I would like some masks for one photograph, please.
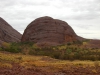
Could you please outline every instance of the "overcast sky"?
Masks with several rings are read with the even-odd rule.
[[[39,17],[45,16],[49,16],[55,18],[53,19],[58,19],[66,21],[74,30],[78,35],[83,37],[85,38],[100,39],[100,0],[0,0],[0,17],[1,17],[7,21],[11,26],[20,32],[23,33],[24,30],[28,24],[34,20]]]

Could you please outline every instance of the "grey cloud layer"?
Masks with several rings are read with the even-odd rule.
[[[54,16],[56,13],[56,16],[60,17],[61,15],[65,17],[64,18],[66,17],[68,19],[79,19],[77,20],[84,19],[92,19],[100,17],[100,2],[99,4],[98,0],[76,0],[78,1],[74,0],[18,0],[16,1],[12,0],[6,1],[8,0],[0,0],[1,4],[0,2],[1,13],[5,13],[9,14],[13,13],[12,14],[11,16],[19,14],[21,15],[21,18],[25,16],[26,15],[28,17],[30,17],[31,13],[34,17],[35,16],[37,15],[38,18],[38,15],[40,16],[47,14],[47,15]],[[41,15],[39,15],[40,13]]]
[[[81,28],[83,28],[83,30],[87,29],[91,31],[88,31],[92,33],[94,30],[98,32],[99,34],[100,32],[100,30],[98,29],[100,22],[99,23],[100,17],[100,0],[0,0],[0,15],[14,27],[21,32],[23,32],[23,31],[28,24],[33,20],[36,18],[43,16],[51,16],[51,17],[60,19],[66,21],[71,24],[73,24],[70,26],[76,27],[74,26],[78,27],[75,28],[77,33],[78,33],[78,31],[82,32],[83,34],[83,31],[81,31]],[[92,28],[95,27],[95,24],[97,28],[95,29]],[[79,30],[76,30],[78,29],[76,28],[79,28]],[[100,39],[100,35],[98,35],[99,37]]]

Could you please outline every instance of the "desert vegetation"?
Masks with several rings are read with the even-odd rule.
[[[100,73],[100,49],[96,48],[89,48],[88,45],[89,47],[88,41],[90,40],[85,40],[81,42],[80,41],[76,41],[61,45],[56,46],[44,47],[40,47],[35,44],[36,43],[30,42],[12,43],[2,43],[2,47],[0,47],[0,74],[11,75],[30,75],[67,75],[65,74],[71,75],[75,74],[76,75],[81,75],[79,74],[86,75],[99,75]]]
[[[46,56],[40,56],[28,55],[24,55],[19,53],[15,54],[14,52],[14,54],[7,52],[3,52],[5,51],[1,52],[0,53],[0,74],[2,75],[6,74],[4,75],[24,75],[22,74],[26,75],[30,74],[31,75],[41,75],[39,74],[44,75],[64,75],[68,74],[70,75],[74,74],[78,75],[82,74],[83,75],[83,74],[85,75],[89,74],[87,75],[99,75],[100,71],[100,61],[88,61],[90,60],[85,61],[73,60],[75,61],[64,60],[60,60],[56,59]]]
[[[2,46],[4,46],[0,48],[1,51],[6,51],[14,53],[19,53],[33,55],[39,56],[37,55],[42,56],[49,56],[56,59],[69,60],[90,60],[95,61],[100,60],[100,49],[96,48],[89,48],[88,45],[89,47],[88,42],[90,40],[85,40],[81,42],[80,41],[76,41],[62,45],[55,46],[45,47],[40,47],[36,45],[36,44],[32,42],[28,42],[14,43],[3,43]]]

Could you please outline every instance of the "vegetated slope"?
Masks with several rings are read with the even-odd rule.
[[[3,19],[0,17],[0,43],[5,42],[18,42],[22,39],[21,38],[22,35],[12,27]]]
[[[91,48],[100,48],[100,40],[93,39],[92,38],[89,42]]]
[[[23,42],[30,41],[34,42],[39,45],[43,46],[43,45],[47,46],[48,45],[52,46],[53,45],[65,44],[66,43],[75,41],[79,40],[83,40],[84,39],[78,36],[77,35],[71,27],[72,26],[67,25],[69,24],[65,22],[60,20],[54,19],[50,17],[44,16],[46,17],[41,17],[36,19],[29,24],[25,30],[21,40]]]

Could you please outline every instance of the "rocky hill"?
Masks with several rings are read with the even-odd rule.
[[[41,45],[56,45],[63,44],[68,42],[77,41],[75,40],[80,40],[84,39],[80,37],[76,35],[76,34],[72,28],[70,27],[72,26],[67,25],[69,24],[65,22],[60,20],[51,18],[52,17],[44,16],[46,17],[41,17],[36,19],[29,24],[25,30],[21,40],[22,42],[29,41],[35,42],[36,44]]]
[[[22,39],[21,38],[22,35],[12,27],[3,19],[0,17],[0,43],[5,42],[18,42]]]

